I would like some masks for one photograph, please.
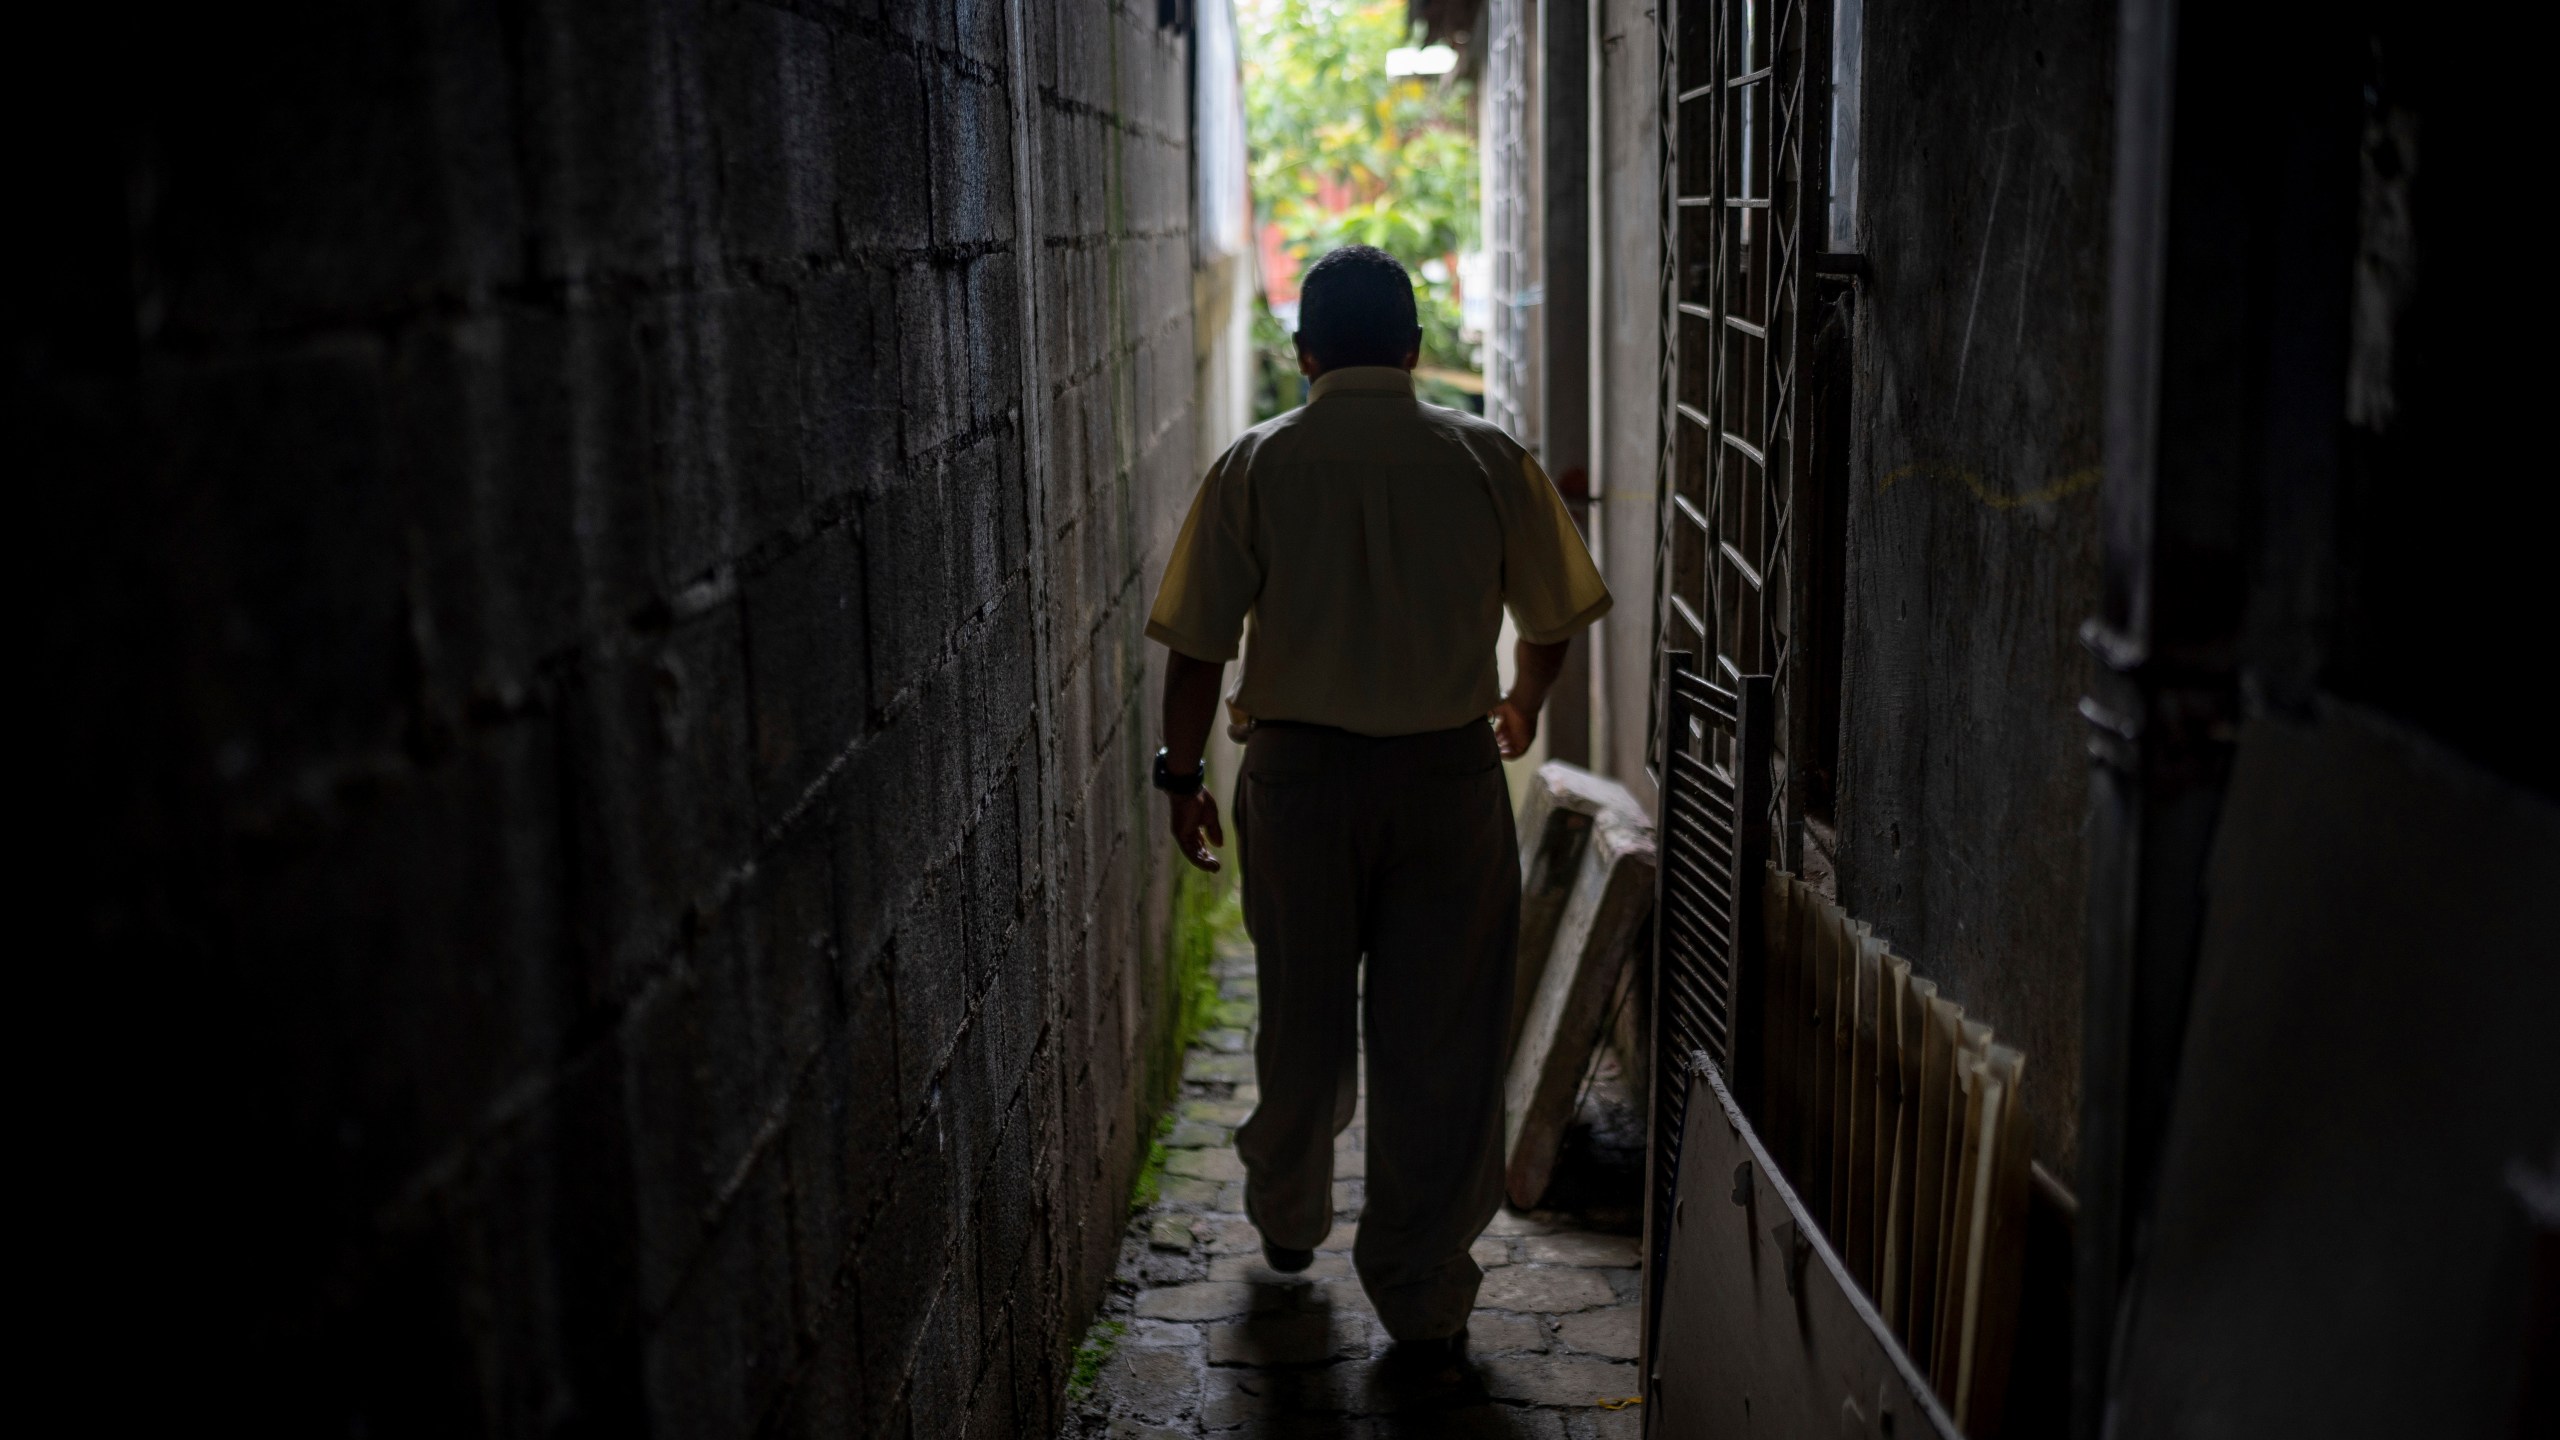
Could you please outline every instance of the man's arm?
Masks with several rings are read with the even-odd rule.
[[[1200,660],[1170,649],[1161,713],[1167,770],[1176,776],[1200,771],[1206,739],[1218,708],[1224,662]],[[1214,795],[1205,787],[1190,795],[1169,795],[1171,831],[1186,859],[1200,870],[1215,872],[1222,867],[1209,846],[1225,844]]]
[[[1528,751],[1536,736],[1539,715],[1545,699],[1564,664],[1571,640],[1541,645],[1521,637],[1514,646],[1515,678],[1511,691],[1492,710],[1499,751],[1505,759],[1517,759]]]

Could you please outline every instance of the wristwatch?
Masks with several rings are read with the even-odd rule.
[[[1187,796],[1199,793],[1205,782],[1205,756],[1194,770],[1187,775],[1175,775],[1168,768],[1169,747],[1160,747],[1155,757],[1151,779],[1154,787],[1171,795]]]

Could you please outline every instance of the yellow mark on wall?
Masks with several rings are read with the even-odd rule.
[[[2102,478],[2102,467],[2094,465],[2072,471],[2046,486],[2014,494],[1994,491],[1985,484],[1978,472],[1921,462],[1903,466],[1886,474],[1877,487],[1878,494],[1892,488],[1901,481],[1914,478],[1946,481],[1961,485],[1979,504],[1996,511],[2007,511],[2038,504],[2052,503],[2095,488]]]

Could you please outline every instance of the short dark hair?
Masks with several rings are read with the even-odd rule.
[[[1418,348],[1420,335],[1412,281],[1403,266],[1386,252],[1367,245],[1349,245],[1331,251],[1309,269],[1302,284],[1297,342],[1324,368],[1365,365],[1400,365],[1408,352]]]

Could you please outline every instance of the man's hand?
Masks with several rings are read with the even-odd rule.
[[[1539,712],[1536,708],[1526,708],[1507,695],[1490,713],[1500,753],[1505,760],[1517,759],[1526,754],[1536,738]]]
[[[1548,692],[1561,670],[1569,647],[1569,640],[1540,645],[1522,637],[1514,643],[1514,684],[1490,713],[1500,753],[1507,761],[1525,756],[1536,738],[1539,715]]]
[[[1195,766],[1204,766],[1203,750],[1218,704],[1223,662],[1203,661],[1174,650],[1169,652],[1163,702],[1166,763],[1173,774],[1190,774]],[[1186,860],[1203,871],[1217,872],[1221,864],[1207,846],[1225,844],[1215,799],[1206,786],[1190,795],[1168,794],[1171,832]]]
[[[1182,854],[1196,868],[1213,874],[1221,869],[1221,861],[1208,847],[1225,844],[1215,795],[1205,786],[1192,795],[1169,795],[1171,832]]]

